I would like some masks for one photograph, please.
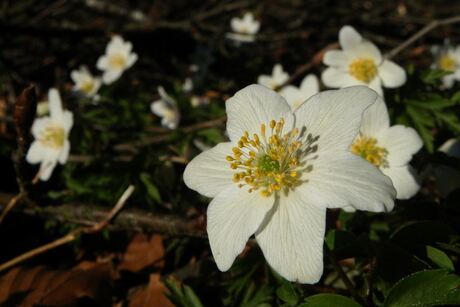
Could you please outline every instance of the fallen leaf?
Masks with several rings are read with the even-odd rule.
[[[124,270],[132,272],[138,272],[150,266],[154,266],[161,269],[164,265],[164,249],[163,240],[160,235],[152,235],[150,238],[144,234],[136,234],[135,236],[128,246],[121,263],[118,267],[119,270]]]
[[[136,291],[132,295],[129,303],[129,307],[138,307],[149,306],[153,307],[157,306],[166,307],[172,307],[175,305],[166,297],[165,292],[167,289],[161,281],[161,277],[160,274],[151,274],[149,282],[147,286]]]

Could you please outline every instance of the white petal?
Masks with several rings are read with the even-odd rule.
[[[65,164],[69,156],[70,150],[70,142],[67,140],[65,140],[63,147],[61,150],[58,160],[60,164]]]
[[[108,57],[105,55],[101,56],[100,56],[97,61],[96,66],[99,70],[107,70],[108,66]]]
[[[438,150],[452,157],[455,157],[460,158],[460,142],[458,139],[452,138],[451,138],[441,145]]]
[[[386,212],[391,211],[394,205],[394,199],[397,195],[390,179],[386,176],[377,168],[363,159],[351,153],[339,154],[330,153],[328,154],[319,155],[318,159],[312,162],[313,167],[311,171],[305,174],[303,178],[308,181],[296,188],[301,195],[305,203],[311,204],[325,208],[340,208],[353,207],[359,210],[364,210],[374,212]]]
[[[36,118],[33,123],[31,130],[34,137],[36,139],[40,138],[41,136],[42,131],[51,123],[51,118],[49,117],[44,117],[40,118]]]
[[[285,99],[272,90],[260,85],[250,85],[239,91],[232,97],[226,101],[226,108],[228,120],[227,123],[227,131],[231,141],[237,142],[246,130],[250,135],[260,132],[261,123],[268,126],[269,120],[278,120],[283,117],[286,122],[286,127],[289,127],[288,123],[292,120],[292,114],[289,106]]]
[[[376,77],[368,84],[369,88],[370,88],[376,92],[382,97],[384,97],[383,94],[383,92],[381,84],[381,79],[378,77]]]
[[[231,33],[226,33],[226,37],[237,42],[247,43],[254,42],[255,40],[255,36],[250,34]],[[265,76],[265,77],[270,79],[271,81],[271,77],[269,77]],[[265,85],[265,84],[258,82],[260,84]],[[268,85],[267,87],[269,87]]]
[[[324,55],[323,59],[323,63],[329,66],[347,68],[349,64],[349,60],[347,56],[343,51],[339,50],[328,50]]]
[[[39,176],[40,180],[45,181],[49,180],[50,177],[55,167],[56,167],[57,161],[50,161],[46,160],[48,161],[43,161],[40,167],[39,173],[40,175]]]
[[[292,111],[296,110],[300,105],[302,103],[307,100],[308,96],[304,98],[302,94],[298,88],[294,86],[290,85],[283,87],[280,92],[281,96],[286,99],[286,100],[290,106]]]
[[[395,188],[397,192],[397,199],[408,199],[415,195],[419,191],[420,187],[417,176],[414,169],[409,165],[398,167],[382,168],[382,172],[389,177],[392,181]]]
[[[280,85],[284,83],[289,77],[289,76],[286,72],[285,73],[281,64],[276,64],[273,69],[272,73],[274,81],[277,85]]]
[[[151,112],[160,117],[163,117],[166,113],[170,111],[169,105],[163,100],[162,99],[155,101],[151,104]]]
[[[302,127],[306,127],[306,133],[311,133],[314,137],[319,135],[317,155],[321,155],[324,152],[348,151],[350,145],[358,133],[360,128],[362,115],[365,109],[375,102],[378,96],[375,92],[364,86],[356,86],[337,90],[325,91],[313,96],[305,103],[300,106],[295,112],[296,126],[302,131]]]
[[[274,197],[263,197],[258,193],[251,193],[239,188],[234,183],[216,196],[210,204],[207,211],[207,230],[210,244],[213,255],[219,270],[226,271],[230,268],[236,256],[242,252],[248,239],[257,230],[274,203]]]
[[[119,52],[122,50],[123,50],[124,45],[124,41],[121,36],[117,35],[113,35],[111,39],[111,40],[107,46],[106,50],[106,54],[110,54]]]
[[[70,131],[73,125],[73,113],[69,111],[65,110],[63,114],[63,119],[62,121],[64,129],[67,135]]]
[[[236,171],[231,169],[228,161],[226,161],[226,156],[231,155],[233,145],[230,143],[220,143],[211,149],[201,153],[192,160],[187,166],[183,175],[185,184],[190,188],[208,197],[214,197],[230,185],[235,185],[232,180],[232,176]]]
[[[321,277],[323,270],[323,244],[325,229],[325,225],[326,209],[317,207],[308,203],[303,202],[297,193],[292,193],[287,197],[282,197],[269,214],[261,227],[256,233],[256,238],[267,261],[271,267],[287,280],[296,282],[312,284],[318,282]]]
[[[302,81],[300,87],[300,89],[303,95],[305,95],[305,100],[318,93],[319,91],[319,83],[318,78],[315,76],[317,75],[309,74]]]
[[[378,72],[384,86],[388,88],[394,88],[402,86],[406,81],[406,73],[404,69],[393,62],[388,60],[384,60],[382,64],[378,69]]]
[[[63,111],[61,99],[59,93],[56,88],[51,88],[48,93],[48,97],[50,109],[50,115],[52,120],[55,121],[62,121],[63,115]]]
[[[74,69],[71,73],[71,78],[74,83],[79,84],[81,81],[81,75],[79,71],[75,70]]]
[[[125,69],[129,68],[137,61],[138,57],[139,56],[135,53],[131,53],[128,57],[127,63]]]
[[[45,153],[39,141],[34,141],[31,145],[27,153],[26,157],[26,161],[29,163],[34,164],[38,163],[44,159],[44,153]]]
[[[342,27],[339,33],[339,41],[341,46],[344,51],[348,51],[353,49],[359,44],[362,42],[362,36],[352,27],[347,25]]]
[[[455,74],[451,74],[444,76],[442,79],[443,87],[444,89],[448,89],[452,87],[455,81]]]
[[[419,151],[423,145],[423,141],[418,134],[413,128],[400,125],[395,125],[381,133],[377,143],[388,151],[388,155],[387,159],[390,165],[390,167],[406,165],[411,159],[413,154]]]
[[[335,68],[329,67],[323,71],[321,77],[322,81],[326,86],[334,88],[340,88],[357,85],[364,85],[364,83],[360,82],[361,81],[355,79],[348,74],[348,72],[346,72],[339,70]]]
[[[380,96],[377,101],[364,111],[360,131],[363,136],[378,138],[381,132],[382,132],[389,128],[389,117],[387,108],[385,102]]]
[[[103,75],[102,79],[104,84],[110,84],[119,79],[123,72],[123,70],[106,70]]]
[[[352,53],[354,57],[364,58],[368,58],[373,59],[376,65],[380,65],[382,62],[382,56],[380,50],[372,43],[368,41],[364,41],[359,44],[355,46],[353,50],[348,53]]]

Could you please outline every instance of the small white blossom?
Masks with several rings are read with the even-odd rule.
[[[308,283],[317,283],[323,273],[323,247],[325,228],[326,209],[347,207],[375,212],[392,211],[396,193],[389,178],[368,162],[350,152],[350,145],[358,133],[363,111],[377,99],[377,94],[366,87],[360,86],[334,91],[327,91],[315,95],[293,112],[285,99],[275,92],[263,86],[251,85],[241,90],[226,101],[227,127],[230,142],[221,143],[195,157],[187,166],[184,173],[184,180],[187,186],[208,197],[213,198],[207,210],[207,230],[212,252],[218,268],[222,271],[228,271],[238,254],[242,252],[248,239],[254,235],[267,261],[271,267],[287,280]]]
[[[86,66],[82,66],[77,70],[73,70],[71,73],[71,78],[74,83],[74,90],[78,91],[82,93],[88,97],[94,97],[97,93],[101,85],[101,79],[93,76]]]
[[[122,74],[125,70],[129,68],[137,61],[138,57],[136,53],[132,52],[132,46],[131,42],[125,42],[121,36],[114,35],[111,40],[107,46],[105,55],[102,56],[98,59],[96,67],[104,72],[102,78],[104,84],[110,84],[119,79]]]
[[[190,102],[192,106],[192,107],[196,108],[201,106],[205,106],[210,104],[210,100],[208,97],[204,96],[195,96],[195,95],[191,97]]]
[[[295,86],[290,85],[283,87],[280,91],[280,95],[283,96],[291,107],[292,110],[294,111],[304,102],[309,98],[315,94],[319,93],[319,84],[318,80],[316,76],[312,74],[305,76],[299,88]]]
[[[241,18],[235,17],[231,19],[231,25],[232,33],[227,33],[227,37],[238,42],[254,42],[255,38],[255,34],[257,34],[260,28],[260,22],[254,18],[253,13],[248,12]]]
[[[360,132],[351,147],[351,151],[357,155],[365,159],[378,168],[391,179],[396,190],[398,199],[408,199],[417,193],[420,187],[414,170],[409,163],[413,155],[421,149],[423,143],[417,132],[412,128],[399,125],[390,126],[388,111],[385,103],[381,97],[377,101],[364,112]]]
[[[326,52],[323,59],[324,64],[330,66],[322,74],[322,81],[326,86],[334,88],[341,88],[356,85],[365,85],[376,91],[383,96],[382,86],[389,88],[394,88],[402,86],[406,81],[406,74],[403,68],[391,61],[385,59],[378,48],[372,42],[365,40],[352,26],[343,26],[339,33],[339,42],[342,50],[331,50]]]
[[[448,89],[452,87],[455,81],[460,81],[460,46],[455,47],[447,45],[447,46],[435,48],[433,50],[435,54],[435,61],[432,68],[436,68],[450,73],[442,77],[442,88]]]
[[[180,118],[180,114],[177,105],[176,101],[170,96],[166,92],[162,86],[159,86],[157,90],[160,96],[160,99],[155,101],[151,104],[151,111],[156,115],[162,118],[161,125],[170,129],[176,129],[178,125]]]
[[[194,86],[193,83],[192,79],[189,77],[187,78],[186,78],[182,86],[183,91],[186,92],[190,92],[192,91]]]
[[[70,150],[70,144],[68,137],[71,128],[73,124],[73,114],[69,111],[62,109],[62,104],[59,92],[55,89],[49,89],[48,98],[50,110],[50,116],[43,117],[35,119],[31,130],[35,139],[28,151],[26,158],[27,162],[34,164],[41,163],[38,175],[42,181],[47,181],[50,177],[57,163],[64,164],[68,158]]]
[[[275,64],[272,71],[272,75],[260,75],[257,80],[257,83],[271,89],[275,89],[283,84],[288,80],[289,76],[283,69],[282,65],[280,64]]]

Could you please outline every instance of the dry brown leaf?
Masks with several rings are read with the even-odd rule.
[[[150,277],[149,284],[145,287],[134,292],[131,297],[129,304],[129,307],[142,307],[146,306],[157,307],[172,307],[175,305],[166,297],[165,293],[167,289],[161,281],[161,277],[160,274],[151,274]]]
[[[152,265],[158,268],[162,268],[164,265],[164,251],[163,240],[160,235],[152,235],[150,238],[144,234],[136,234],[135,236],[128,246],[121,263],[118,268],[120,270],[126,270],[132,272],[138,272]]]
[[[111,298],[111,285],[112,267],[108,264],[93,265],[90,269],[85,270],[80,268],[66,271],[51,271],[42,266],[39,266],[29,269],[18,267],[11,270],[0,278],[0,305],[31,306],[38,304],[49,306],[77,306],[80,299],[87,298],[99,305],[106,305],[110,304]]]

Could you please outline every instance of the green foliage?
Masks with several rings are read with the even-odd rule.
[[[178,285],[175,281],[171,279],[165,280],[165,284],[170,292],[166,294],[170,300],[177,306],[184,307],[203,307],[203,305],[198,297],[193,290],[193,289],[186,285]]]
[[[427,246],[426,248],[427,256],[430,260],[440,268],[449,269],[447,270],[454,271],[454,266],[452,262],[448,256],[442,251],[438,249],[431,246]]]
[[[344,296],[339,295],[335,294],[318,294],[309,297],[305,299],[304,303],[297,306],[300,307],[330,307],[334,306],[347,307],[361,307],[361,305],[357,303],[353,300]]]

